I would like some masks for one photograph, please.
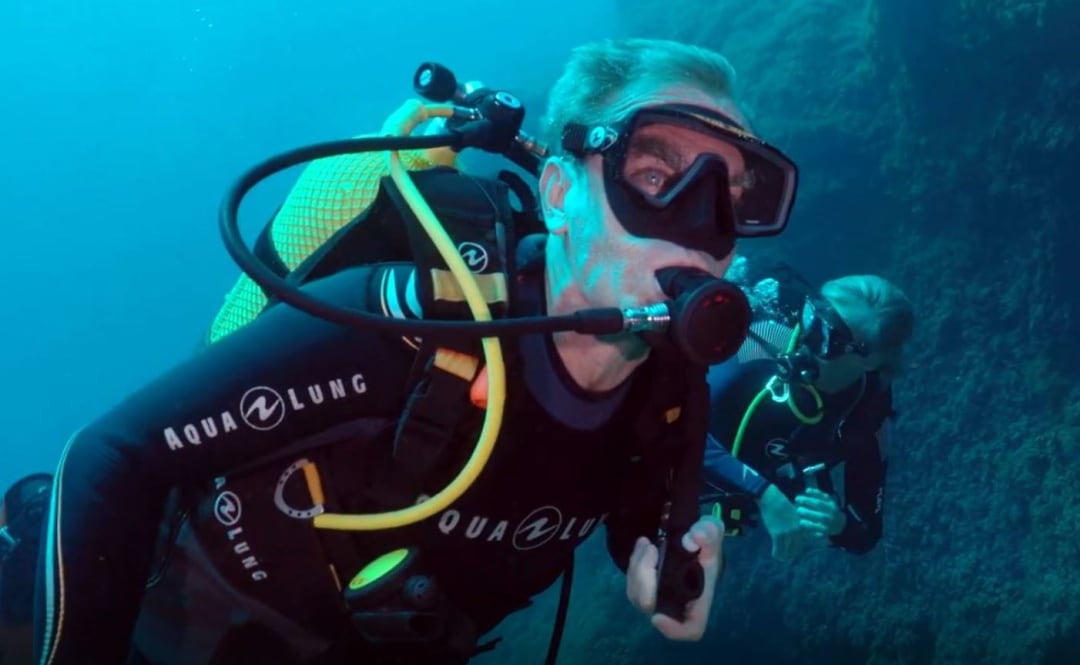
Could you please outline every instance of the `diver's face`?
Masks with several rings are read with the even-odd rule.
[[[873,352],[865,356],[854,352],[850,352],[830,359],[816,358],[819,369],[819,376],[817,383],[822,386],[837,388],[843,388],[853,383],[865,373],[878,370],[882,363],[882,355]]]
[[[568,222],[562,238],[572,280],[581,288],[588,303],[595,307],[628,307],[666,300],[655,277],[656,270],[668,267],[686,267],[700,269],[719,277],[725,272],[733,257],[733,251],[721,258],[665,240],[635,236],[628,233],[612,210],[605,192],[602,156],[594,154],[585,160],[582,172],[574,177],[566,203]],[[727,160],[732,182],[737,184],[744,167],[742,156],[737,149],[717,138],[677,125],[654,124],[642,129],[628,151],[625,175],[644,191],[661,190],[668,178],[684,169],[703,153],[714,153]],[[624,104],[626,111],[666,103],[694,104],[732,114],[731,105],[720,106],[701,90],[689,87],[673,87],[645,93],[628,99]],[[741,188],[732,187],[732,197],[740,196]]]
[[[818,359],[821,381],[832,384],[836,383],[845,384],[855,381],[864,371],[864,358],[854,353],[848,353],[831,359]]]

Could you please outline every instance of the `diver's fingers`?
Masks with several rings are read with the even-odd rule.
[[[800,520],[800,525],[805,529],[813,533],[814,537],[822,537],[827,535],[827,528],[824,522],[813,521],[805,519]]]
[[[805,506],[799,506],[796,510],[801,522],[810,522],[819,523],[823,525],[828,523],[831,518],[831,512],[821,511]]]
[[[701,595],[688,603],[683,621],[677,621],[670,616],[655,614],[650,621],[667,639],[693,641],[701,639],[706,629],[717,583],[723,563],[722,551],[723,535],[722,523],[714,517],[706,516],[697,521],[686,534],[692,544],[692,548],[686,548],[685,537],[683,545],[687,550],[696,550],[698,562],[702,567],[705,578]]]
[[[667,638],[672,640],[687,641],[695,641],[700,640],[705,631],[705,621],[689,621],[681,623],[666,615],[660,614],[654,614],[651,619],[651,623]]]
[[[718,519],[711,516],[703,516],[692,526],[687,535],[696,547],[699,561],[704,565],[718,559],[721,550],[723,538],[723,523]],[[690,548],[686,548],[684,543],[684,548],[688,551],[695,551]]]
[[[823,495],[819,492],[819,496],[803,495],[796,497],[795,503],[798,508],[807,508],[824,512],[832,510],[835,506],[835,502],[827,495]]]
[[[651,613],[655,606],[657,587],[657,573],[658,549],[646,538],[642,537],[637,540],[630,558],[627,570],[627,596],[632,605],[644,612]]]

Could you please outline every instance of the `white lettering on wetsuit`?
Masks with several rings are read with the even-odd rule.
[[[268,578],[268,573],[262,568],[258,559],[252,552],[251,546],[243,537],[243,527],[239,524],[243,515],[241,499],[233,492],[228,490],[220,491],[224,485],[224,480],[219,477],[214,484],[219,491],[214,504],[214,516],[221,525],[226,528],[225,536],[232,544],[231,549],[244,570],[249,572],[250,578],[257,583]]]
[[[229,540],[234,543],[233,548],[233,552],[240,558],[240,562],[244,569],[250,571],[250,576],[252,580],[258,582],[268,578],[268,573],[259,567],[260,563],[256,557],[250,554],[251,550],[250,545],[245,540],[237,540],[243,536],[243,528],[238,526],[227,531],[226,535]]]
[[[288,387],[283,395],[269,386],[255,386],[244,392],[236,409],[224,410],[220,414],[207,416],[196,422],[186,423],[178,427],[171,426],[164,429],[163,434],[166,444],[171,451],[179,450],[188,445],[198,446],[207,441],[239,429],[239,423],[243,423],[253,430],[268,431],[280,425],[290,411],[295,412],[308,408],[366,393],[368,388],[362,374],[358,373],[346,378],[338,378],[322,383],[311,384],[303,388]]]
[[[445,510],[438,518],[437,529],[446,536],[457,535],[469,540],[482,540],[486,542],[503,542],[509,536],[512,546],[519,551],[532,550],[553,541],[581,540],[588,536],[607,517],[606,513],[598,517],[587,517],[571,516],[567,520],[556,506],[547,505],[535,509],[519,520],[496,519],[480,515],[464,515],[456,509]]]

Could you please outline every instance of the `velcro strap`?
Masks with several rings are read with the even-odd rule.
[[[472,406],[468,396],[479,361],[475,356],[440,347],[430,357],[419,380],[409,398],[395,434],[394,449],[394,488],[410,492],[414,496],[420,494],[431,470],[444,459],[447,448],[458,424]]]
[[[458,303],[465,302],[465,295],[456,277],[448,270],[433,268],[429,272],[432,285],[433,296],[436,301]],[[503,272],[484,274],[473,274],[479,291],[487,304],[508,303],[506,276]]]

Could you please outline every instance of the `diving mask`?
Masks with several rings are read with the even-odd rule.
[[[621,123],[592,126],[568,124],[563,133],[563,148],[582,159],[591,154],[603,155],[605,190],[611,208],[621,224],[631,235],[667,240],[689,248],[704,250],[720,260],[730,254],[735,238],[776,235],[785,230],[797,189],[797,166],[785,155],[748,132],[735,120],[715,110],[690,105],[672,104],[640,108]]]
[[[812,355],[822,360],[831,360],[850,353],[866,356],[870,353],[866,343],[856,341],[851,330],[828,301],[821,297],[808,296],[804,303],[801,317],[802,343]]]

